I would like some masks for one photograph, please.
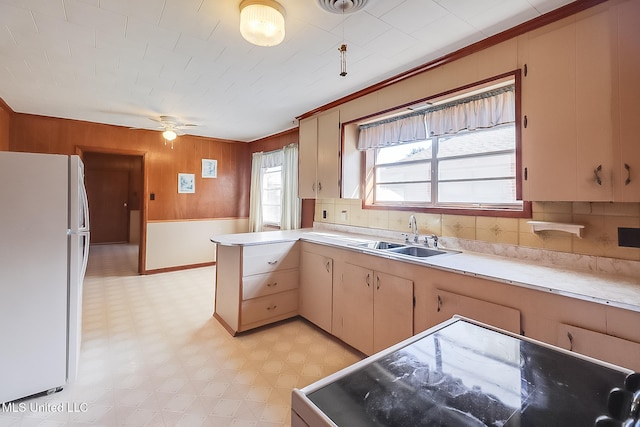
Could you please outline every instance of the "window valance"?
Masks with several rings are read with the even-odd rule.
[[[359,126],[358,150],[365,150],[423,140],[432,137],[458,133],[463,130],[474,130],[482,128],[488,128],[515,121],[515,85],[511,85],[486,92],[448,103],[432,107],[425,110],[364,125]]]

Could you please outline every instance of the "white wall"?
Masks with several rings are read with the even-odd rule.
[[[224,219],[173,221],[151,221],[147,223],[146,246],[146,270],[150,271],[159,269],[215,262],[215,245],[209,240],[212,236],[222,234],[239,233],[248,232],[248,218],[226,218]]]

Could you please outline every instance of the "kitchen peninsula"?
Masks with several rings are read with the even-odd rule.
[[[568,260],[572,265],[558,265],[566,254],[557,253],[558,259],[542,264],[541,259],[551,260],[549,252],[517,247],[501,248],[506,257],[478,251],[497,248],[482,248],[478,243],[449,238],[439,239],[443,247],[461,251],[421,259],[369,248],[367,242],[385,240],[402,243],[400,233],[354,227],[334,229],[317,228],[312,229],[221,235],[210,238],[217,248],[215,317],[233,334],[294,316],[300,315],[365,354],[370,354],[423,331],[458,314],[516,333],[636,370],[640,370],[640,332],[631,326],[640,324],[640,280],[633,272],[637,263],[629,262],[624,265],[629,274],[607,272],[608,268],[620,268],[615,261],[592,257]],[[394,293],[375,299],[377,291],[389,291]],[[390,335],[384,325],[392,325],[398,336]],[[351,314],[356,308],[365,310],[356,318]],[[411,319],[402,318],[408,311]]]

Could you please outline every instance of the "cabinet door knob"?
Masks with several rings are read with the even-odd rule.
[[[600,176],[600,172],[602,171],[602,165],[598,165],[598,166],[594,171],[595,178],[596,182],[598,185],[602,185],[602,180]]]
[[[626,162],[624,165],[624,166],[627,172],[627,177],[625,181],[625,185],[629,185],[631,182],[630,164],[629,166]]]

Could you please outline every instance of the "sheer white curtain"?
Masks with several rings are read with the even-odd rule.
[[[281,221],[280,228],[284,230],[300,228],[301,222],[301,201],[298,197],[298,144],[292,144],[281,149],[267,153],[259,152],[252,154],[252,164],[250,196],[249,228],[251,232],[263,230],[262,201],[263,176],[266,169],[281,166],[282,185],[281,194]]]
[[[257,152],[252,154],[252,170],[251,175],[250,198],[249,227],[249,232],[262,231],[263,222],[262,219],[262,165],[263,152]]]
[[[298,197],[298,148],[297,144],[292,144],[283,148],[282,179],[282,185],[281,224],[280,228],[284,230],[301,228],[301,201]]]

